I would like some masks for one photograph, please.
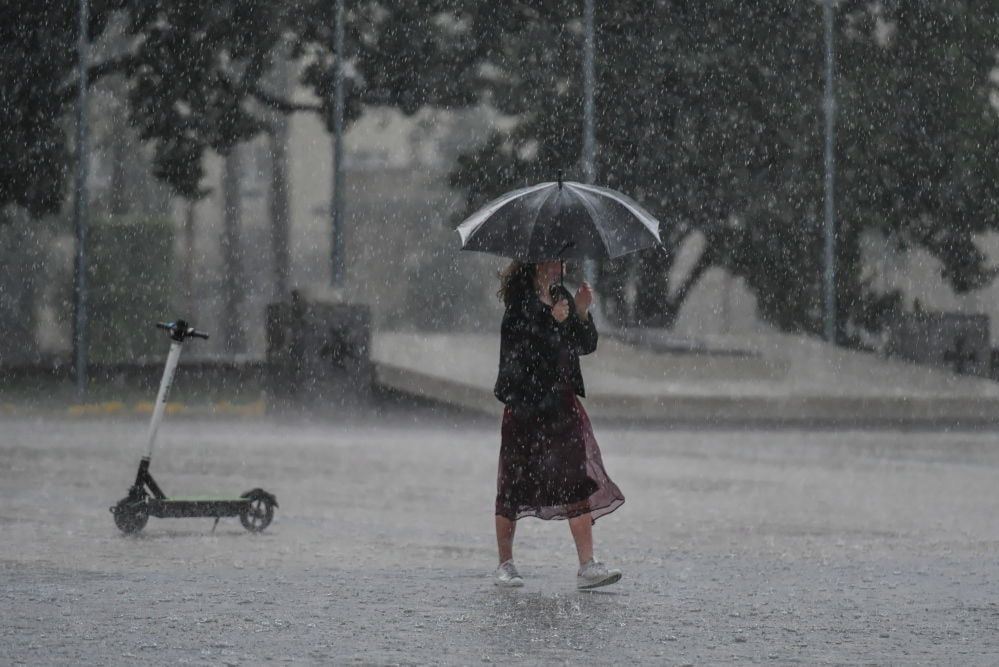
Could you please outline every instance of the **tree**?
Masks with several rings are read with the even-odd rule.
[[[91,83],[108,76],[122,77],[128,90],[128,118],[142,140],[153,144],[155,173],[181,195],[192,199],[202,195],[202,159],[207,148],[226,155],[232,147],[268,129],[268,111],[320,113],[332,127],[332,1],[224,0],[207,3],[184,0],[91,0],[89,39],[100,46],[112,34],[123,49],[99,56],[87,72]],[[57,212],[64,201],[70,146],[64,124],[75,103],[77,3],[60,0],[13,0],[0,11],[0,38],[6,47],[0,57],[0,141],[0,207],[15,203],[36,217]],[[474,102],[476,92],[467,85],[468,39],[452,39],[462,28],[424,21],[453,4],[444,0],[422,3],[400,3],[390,10],[375,0],[353,3],[347,15],[347,49],[354,75],[348,77],[348,122],[359,116],[365,104],[387,104],[413,113],[431,98],[442,106]],[[285,39],[291,39],[291,58],[304,63],[300,83],[313,88],[317,103],[295,103],[268,89],[266,82],[277,57],[283,57]],[[410,85],[409,74],[417,66],[425,79],[418,88]]]
[[[129,119],[143,140],[155,143],[155,173],[182,195],[193,197],[200,193],[200,155],[209,147],[224,153],[239,141],[247,139],[262,129],[261,122],[246,108],[245,100],[262,95],[258,83],[281,24],[274,21],[281,4],[236,0],[214,3],[198,3],[179,0],[143,3],[124,0],[92,0],[88,38],[95,43],[112,30],[119,32],[130,47],[97,60],[87,71],[91,82],[113,74],[128,78]],[[0,57],[0,114],[0,147],[5,157],[0,175],[0,206],[17,203],[36,217],[58,211],[63,203],[70,149],[63,124],[76,99],[77,3],[52,0],[9,2],[3,12],[0,38],[7,47]]]
[[[275,158],[272,210],[278,296],[287,288],[287,191],[282,172],[283,116],[296,111],[319,113],[332,126],[331,111],[333,3],[326,0],[304,0],[292,4],[278,0],[223,0],[207,3],[184,0],[90,0],[89,39],[95,48],[87,79],[93,86],[110,78],[134,134],[153,149],[154,174],[189,202],[205,194],[202,164],[208,149],[226,156],[226,231],[223,244],[226,304],[229,309],[227,347],[240,348],[238,309],[240,264],[235,147],[262,132],[271,134]],[[72,113],[76,102],[78,3],[61,0],[14,0],[0,9],[0,37],[6,47],[0,55],[0,214],[0,223],[24,217],[5,212],[18,207],[36,219],[58,212],[65,202],[72,156]],[[391,22],[378,2],[352,2],[347,17],[347,48],[355,74],[348,77],[347,122],[359,116],[365,104],[389,104],[414,112],[426,103],[421,91],[433,91],[438,103],[467,103],[475,98],[460,85],[461,41],[450,41],[445,26],[425,43],[412,40],[412,28],[424,9],[434,10],[434,3],[395,7]],[[298,83],[311,87],[318,101],[300,104],[286,99],[286,78],[280,71],[289,57],[303,65]],[[112,208],[124,209],[123,132],[113,132],[115,151]],[[406,73],[418,59],[424,68],[435,68],[437,85],[422,87],[419,95],[407,89]],[[426,60],[432,50],[437,62]]]
[[[816,137],[815,107],[821,70],[807,65],[819,62],[819,9],[810,3],[745,3],[722,8],[702,3],[621,2],[601,6],[597,13],[597,170],[600,182],[633,194],[665,223],[664,248],[605,266],[603,281],[616,287],[617,312],[633,311],[639,323],[670,327],[692,286],[710,266],[726,266],[738,273],[748,272],[755,256],[745,252],[747,240],[760,231],[773,243],[776,231],[799,229],[802,218],[793,207],[801,207],[810,191],[820,190],[798,178],[790,183],[794,197],[778,202],[778,190],[804,163],[802,145]],[[581,39],[581,2],[546,2],[518,11],[522,22],[509,24],[486,69],[492,72],[487,99],[519,121],[511,133],[498,133],[476,153],[465,157],[454,172],[453,184],[466,190],[473,206],[525,180],[551,179],[557,168],[577,167],[581,150],[582,95],[580,69]],[[676,285],[669,278],[681,245],[701,235],[706,239],[698,262]],[[791,272],[812,268],[816,262],[788,256],[784,267]],[[806,253],[813,244],[775,244],[784,253]],[[625,308],[625,288],[630,281],[637,285],[635,302]],[[815,34],[802,39],[800,26],[815,23]],[[759,218],[770,225],[760,230]]]
[[[599,180],[636,196],[666,223],[665,249],[602,267],[621,313],[633,312],[638,323],[669,326],[699,275],[717,265],[743,277],[757,295],[763,317],[788,330],[818,332],[821,327],[822,94],[822,24],[820,3],[710,3],[621,0],[598,6],[597,128]],[[860,264],[860,238],[870,231],[888,234],[901,245],[924,247],[943,263],[943,277],[958,291],[981,287],[995,275],[974,239],[997,226],[996,114],[990,103],[999,6],[960,0],[894,1],[841,0],[837,5],[838,171],[837,175],[839,339],[856,342],[856,331],[877,326],[879,312],[893,297],[875,293]],[[485,103],[514,120],[513,130],[496,132],[482,147],[459,158],[451,181],[465,193],[470,208],[509,188],[577,169],[581,150],[581,0],[381,2],[351,2],[346,16],[348,121],[369,105],[386,105],[412,113],[427,105],[445,109]],[[130,121],[155,148],[157,174],[188,197],[200,194],[201,158],[208,147],[222,153],[267,127],[264,110],[319,112],[331,124],[333,2],[322,0],[222,0],[218,2],[94,0],[91,37],[114,28],[128,36],[129,48],[93,64],[91,78],[117,73],[128,81]],[[6,11],[0,34],[9,47],[0,58],[0,107],[5,115],[0,134],[0,206],[17,203],[36,216],[58,209],[64,195],[67,143],[61,123],[73,98],[73,3],[19,1]],[[278,46],[287,38],[303,67],[300,82],[316,92],[315,104],[291,103],[263,83]],[[702,253],[690,274],[669,282],[680,245],[703,237]],[[630,284],[638,296],[627,304]]]
[[[845,48],[842,64],[840,121],[843,136],[839,145],[842,179],[839,212],[848,231],[842,254],[848,268],[856,252],[850,243],[862,228],[889,238],[902,248],[922,247],[941,262],[941,276],[958,294],[987,285],[997,273],[976,243],[976,236],[998,228],[999,174],[994,156],[999,152],[999,122],[993,102],[996,45],[999,41],[999,4],[939,1],[915,3],[889,2],[878,8],[855,6],[843,16]],[[845,303],[838,317],[847,320]]]
[[[608,280],[622,293],[630,280],[638,287],[633,309],[639,322],[669,326],[695,280],[710,266],[721,266],[743,277],[757,294],[762,316],[786,330],[820,332],[822,323],[821,274],[823,27],[820,3],[679,3],[623,1],[598,7],[597,132],[599,180],[635,195],[667,224],[665,252],[652,252],[605,267]],[[844,1],[837,4],[838,161],[837,186],[838,339],[859,345],[858,332],[879,326],[881,313],[897,301],[897,295],[875,293],[860,263],[860,240],[866,232],[890,233],[902,246],[922,246],[942,262],[942,277],[959,292],[985,285],[996,274],[976,244],[975,235],[998,228],[997,117],[992,103],[999,6],[939,0],[917,3]],[[550,179],[557,168],[577,165],[581,150],[580,2],[554,0],[527,6],[517,3],[491,3],[488,10],[467,9],[468,16],[491,24],[471,31],[491,39],[479,69],[488,73],[481,97],[518,120],[512,131],[498,132],[479,150],[461,159],[452,182],[467,192],[471,207],[526,180]],[[668,279],[678,246],[696,234],[704,237],[703,251],[692,271],[673,286]]]

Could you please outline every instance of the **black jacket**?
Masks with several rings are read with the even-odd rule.
[[[560,324],[552,316],[550,307],[534,296],[511,304],[506,308],[501,327],[501,345],[498,377],[493,392],[499,400],[508,405],[520,416],[534,415],[549,412],[559,406],[558,361],[562,346],[568,349],[570,368],[570,381],[577,395],[585,397],[585,389],[579,363],[579,356],[591,353],[597,348],[598,334],[590,314],[585,321],[578,316],[571,294],[564,290],[562,295],[569,303],[569,317]]]

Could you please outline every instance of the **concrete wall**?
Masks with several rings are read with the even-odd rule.
[[[966,314],[982,313],[989,316],[991,345],[995,347],[999,342],[999,282],[995,282],[983,289],[965,294],[958,294],[941,278],[941,263],[924,250],[914,249],[904,252],[898,251],[882,239],[869,238],[864,245],[865,265],[872,276],[876,287],[885,291],[897,288],[903,292],[906,309],[912,309],[916,299],[924,311],[948,311]],[[999,261],[999,234],[986,234],[978,240],[979,246],[986,254],[994,266]]]

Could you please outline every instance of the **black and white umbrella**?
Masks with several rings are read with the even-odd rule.
[[[613,258],[660,244],[659,221],[628,196],[608,188],[562,180],[538,184],[507,193],[492,201],[461,223],[458,228],[463,250],[478,251],[530,262],[560,259],[600,259]]]

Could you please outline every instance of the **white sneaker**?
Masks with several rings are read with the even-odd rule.
[[[502,587],[511,588],[522,587],[524,583],[515,566],[512,560],[507,560],[499,565],[495,573],[494,580],[495,585]]]
[[[591,589],[616,583],[622,578],[622,572],[618,569],[611,569],[601,562],[591,559],[589,562],[580,567],[577,576],[577,588],[581,590]]]

